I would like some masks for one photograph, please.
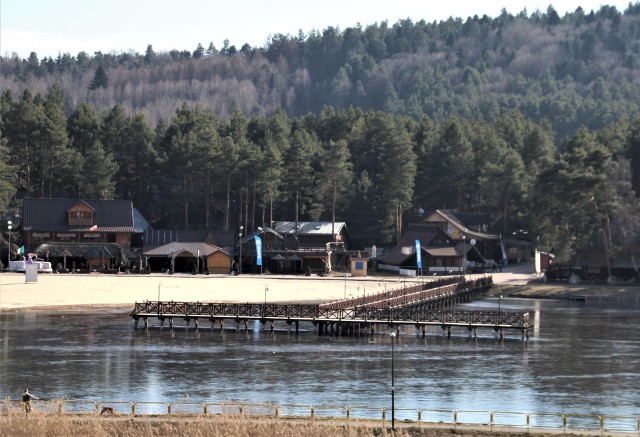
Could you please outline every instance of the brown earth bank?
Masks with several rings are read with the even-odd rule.
[[[565,283],[542,284],[534,282],[526,285],[518,285],[498,284],[494,285],[487,295],[494,296],[529,298],[542,299],[570,299],[577,296],[623,297],[626,298],[640,298],[640,287],[632,285],[627,286],[609,285],[573,285]]]
[[[606,433],[573,433],[569,431],[558,430],[554,432],[517,430],[493,431],[476,427],[458,427],[427,425],[420,427],[404,427],[396,426],[395,430],[351,422],[347,424],[337,425],[325,422],[312,422],[273,420],[255,420],[234,417],[224,418],[134,418],[125,418],[96,416],[88,417],[55,416],[40,414],[35,412],[26,417],[21,413],[11,413],[0,416],[0,435],[11,437],[17,437],[38,435],[62,437],[71,436],[117,436],[124,437],[143,436],[152,437],[179,436],[271,437],[275,436],[284,437],[294,436],[317,437],[333,436],[338,437],[382,437],[387,436],[410,437],[487,437],[491,436],[514,437],[523,437],[533,435],[541,437],[555,436],[560,433],[577,437],[591,435],[613,435]]]

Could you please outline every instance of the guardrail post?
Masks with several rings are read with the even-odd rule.
[[[563,428],[563,429],[566,434],[567,428],[567,416],[563,414],[562,416]]]
[[[169,403],[167,405],[167,413],[170,417],[172,413],[172,405],[173,404]]]
[[[384,408],[382,408],[382,424],[383,428],[385,426],[386,418],[386,409]]]
[[[278,405],[274,405],[274,417],[277,419],[279,416],[279,410]]]
[[[203,403],[203,415],[206,416],[207,414],[207,404],[205,403]]]
[[[417,416],[418,424],[419,428],[421,428],[422,422],[422,409],[418,409],[417,412]]]
[[[454,428],[457,427],[458,421],[458,414],[457,410],[454,410],[453,413],[453,420]]]
[[[350,407],[345,407],[346,415],[346,420],[349,421],[350,419]]]
[[[493,431],[494,425],[494,412],[489,412],[490,418],[490,427],[491,431]]]
[[[131,404],[131,415],[134,416],[136,415],[135,408],[135,404],[133,401]]]
[[[600,431],[603,432],[604,432],[604,420],[605,420],[603,416],[598,416],[600,424]]]
[[[58,405],[58,414],[61,415],[63,414],[63,410],[64,410],[63,406],[64,404],[63,402],[59,402]]]
[[[531,415],[530,413],[526,413],[526,423],[527,431],[531,430],[530,429],[530,419]]]

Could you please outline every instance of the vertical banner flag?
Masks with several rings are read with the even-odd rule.
[[[422,268],[422,264],[421,249],[420,240],[415,240],[416,252],[417,263],[417,267],[421,269]]]
[[[255,236],[256,252],[256,265],[262,265],[262,241],[260,237],[259,236]]]

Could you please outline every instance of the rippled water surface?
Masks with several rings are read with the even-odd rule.
[[[127,313],[116,312],[97,314],[26,312],[0,313],[0,395],[16,400],[25,386],[40,398],[175,402],[186,399],[205,402],[237,401],[261,403],[390,407],[391,343],[385,332],[370,336],[344,337],[318,336],[311,325],[302,324],[299,333],[288,331],[286,325],[278,325],[272,333],[258,323],[250,323],[248,332],[227,321],[224,331],[201,322],[199,331],[177,324],[172,331],[154,326],[147,332],[135,326]],[[487,298],[460,308],[531,313],[535,326],[529,341],[523,341],[519,333],[508,333],[501,343],[491,330],[479,330],[476,340],[464,329],[456,330],[448,339],[440,328],[431,328],[424,337],[411,328],[404,328],[394,347],[396,408],[406,408],[633,415],[640,415],[638,388],[640,366],[639,309],[588,306],[562,301]]]

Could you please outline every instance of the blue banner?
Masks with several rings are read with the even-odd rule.
[[[420,240],[415,240],[416,251],[417,267],[421,269],[422,267],[422,262],[421,249]]]
[[[259,236],[255,236],[256,252],[256,261],[257,265],[261,266],[262,264],[262,241],[260,237]]]

